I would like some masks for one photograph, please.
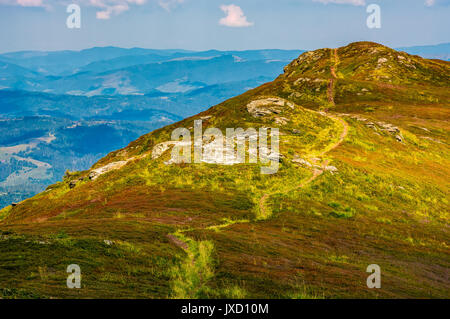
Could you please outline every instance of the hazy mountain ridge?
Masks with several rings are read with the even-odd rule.
[[[89,71],[100,72],[140,64],[145,64],[165,61],[169,61],[174,59],[194,57],[213,57],[223,55],[235,55],[247,60],[267,60],[271,59],[288,60],[290,61],[296,57],[291,54],[298,54],[305,51],[299,50],[280,50],[276,49],[256,50],[230,51],[209,50],[205,51],[193,51],[177,49],[170,50],[166,49],[154,49],[134,48],[128,49],[116,47],[95,47],[93,48],[77,51],[20,51],[0,54],[0,61],[12,63],[31,70],[48,75],[68,75],[79,72]],[[410,54],[420,55],[426,58],[449,59],[450,43],[441,43],[443,44],[432,45],[400,47],[396,50],[404,51]],[[51,69],[51,71],[45,70],[45,68]]]
[[[280,50],[276,49],[258,50],[230,51],[209,50],[205,51],[169,50],[145,49],[138,48],[130,49],[126,49],[115,47],[99,47],[78,51],[60,51],[44,52],[34,51],[16,52],[0,54],[0,60],[19,65],[25,68],[39,72],[39,68],[50,67],[55,64],[59,66],[65,63],[65,67],[52,73],[43,72],[54,76],[63,75],[71,75],[63,73],[73,73],[95,69],[100,72],[104,72],[111,68],[119,69],[118,64],[131,64],[126,66],[159,62],[165,62],[182,59],[207,58],[217,57],[225,55],[233,55],[238,56],[244,60],[251,60],[249,61],[274,59],[287,60],[292,60],[293,55],[295,56],[304,51],[300,50]],[[96,67],[97,63],[108,69]]]
[[[93,62],[117,58],[123,56],[132,55],[132,56],[148,54],[157,52],[160,55],[168,55],[179,52],[187,52],[183,50],[156,50],[136,48],[128,49],[113,47],[96,47],[79,51],[52,51],[48,52],[42,51],[23,51],[0,54],[0,60],[5,60],[9,62],[18,64],[24,67],[44,74],[55,75],[67,73],[71,74],[76,70]]]
[[[450,61],[450,43],[444,43],[436,45],[419,46],[405,47],[397,48],[397,50],[404,51],[410,54],[418,55],[430,59],[438,59]]]
[[[83,68],[69,59],[75,52],[69,52],[70,56],[66,58],[64,53],[60,53],[72,68],[73,74],[58,74],[46,75],[38,70],[28,71],[33,77],[28,76],[25,72],[29,62],[18,59],[14,60],[8,59],[21,65],[23,72],[18,72],[15,78],[12,71],[9,78],[0,78],[0,84],[2,88],[49,92],[61,94],[90,95],[145,94],[167,83],[185,80],[187,84],[199,81],[204,82],[203,86],[230,81],[236,82],[240,79],[231,77],[233,71],[242,81],[257,76],[267,76],[272,77],[289,61],[290,61],[302,51],[292,51],[272,50],[233,52],[208,51],[193,53],[171,53],[167,51],[147,50],[159,52],[157,54],[132,56],[124,55],[108,61],[105,53],[105,60],[89,63]],[[228,79],[217,77],[219,69],[226,71],[230,69]],[[47,67],[43,61],[38,68]],[[236,74],[237,66],[242,72]],[[51,58],[48,64],[56,63]],[[91,60],[86,58],[86,63]],[[64,69],[59,66],[58,70]]]
[[[199,52],[180,50],[157,50],[136,48],[130,49],[125,49],[114,47],[100,47],[78,51],[37,52],[33,51],[17,52],[1,54],[0,59],[3,63],[3,68],[8,65],[8,76],[0,78],[1,88],[51,92],[61,94],[107,95],[122,94],[144,94],[165,84],[164,79],[156,80],[162,72],[177,72],[178,78],[168,77],[168,80],[182,80],[191,73],[179,68],[207,67],[215,67],[208,60],[226,63],[222,66],[225,70],[234,64],[226,64],[233,57],[234,61],[242,62],[243,77],[247,79],[253,70],[250,64],[254,63],[266,69],[257,72],[261,75],[270,76],[274,74],[274,70],[291,61],[303,50],[268,50],[224,51],[212,50]],[[450,49],[449,44],[442,44],[433,46],[407,47],[399,48],[403,51],[429,58],[449,59]],[[268,66],[257,62],[270,62]],[[189,83],[197,80],[187,79]],[[218,80],[218,83],[227,81]],[[210,85],[215,83],[205,82]],[[161,65],[167,65],[166,69]],[[198,88],[194,85],[192,89]]]

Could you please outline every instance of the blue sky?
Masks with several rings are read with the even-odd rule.
[[[311,49],[341,46],[353,41],[367,40],[379,42],[392,47],[433,44],[449,42],[450,18],[450,0],[72,0],[0,0],[0,52],[23,50],[56,50],[69,49],[76,50],[97,46],[108,46],[158,48],[179,48],[197,50],[215,49],[232,50],[273,48],[288,49]],[[81,29],[69,29],[66,25],[66,8],[71,3],[77,3],[81,9]],[[374,3],[381,7],[381,29],[369,29],[366,24],[368,5]]]

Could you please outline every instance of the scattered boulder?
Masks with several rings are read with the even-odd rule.
[[[284,117],[275,117],[274,122],[279,125],[286,125],[290,120]]]
[[[299,56],[298,58],[293,61],[287,66],[284,69],[285,74],[290,68],[298,66],[304,63],[313,63],[320,59],[324,56],[322,51],[308,51]]]
[[[90,172],[89,177],[90,180],[94,180],[98,178],[99,176],[111,171],[119,169],[125,165],[128,161],[132,159],[132,158],[126,161],[119,161],[110,163],[102,167],[95,169]]]
[[[78,178],[80,179],[73,180],[69,182],[69,188],[71,189],[75,188],[77,184],[83,180],[83,178]]]
[[[304,166],[311,167],[312,167],[312,164],[306,160],[301,158],[297,155],[296,154],[292,160],[293,163],[296,163]]]
[[[378,62],[378,63],[376,68],[379,69],[384,66],[384,65],[388,60],[387,58],[381,57],[383,58],[379,58],[377,62]]]
[[[386,131],[390,133],[399,133],[400,131],[401,130],[397,127],[391,124],[383,122],[377,122],[377,123],[381,128],[382,131]]]
[[[113,245],[113,241],[109,240],[104,240],[104,243],[108,246],[109,246]]]
[[[283,112],[283,108],[288,107],[294,110],[294,104],[286,100],[279,98],[268,98],[264,99],[255,100],[247,104],[247,109],[250,114],[255,118],[264,116],[272,114],[279,114]]]
[[[352,115],[350,116],[353,120],[354,119],[358,121],[364,122],[368,120],[367,119],[361,116],[357,115]]]
[[[441,140],[425,136],[419,136],[419,138],[429,140],[440,144],[444,144]]]
[[[375,132],[382,131],[386,132],[394,136],[397,141],[402,142],[403,142],[403,137],[399,128],[389,123],[381,122],[375,122],[377,123],[371,122],[366,122],[365,126],[374,130]]]
[[[152,159],[156,159],[158,158],[172,146],[176,144],[178,142],[174,141],[170,141],[166,142],[163,142],[158,144],[153,147],[152,154]]]
[[[191,146],[191,142],[179,141],[166,141],[168,142],[163,142],[156,145],[154,147],[152,151],[152,160],[157,159],[163,155],[171,146],[175,146],[177,145],[183,147],[183,145]],[[177,162],[175,159],[172,158],[167,161],[163,163],[167,165],[173,164]]]
[[[292,92],[289,96],[289,98],[300,98],[304,95],[302,93],[295,91],[296,92]]]
[[[268,160],[274,162],[284,163],[283,162],[285,157],[283,154],[279,153],[271,153],[267,155],[268,156],[260,154],[260,160],[264,160],[262,159]]]
[[[294,85],[297,85],[301,83],[302,82],[310,82],[311,80],[310,78],[304,77],[306,78],[301,77],[297,79],[294,83]]]
[[[333,172],[337,172],[339,170],[334,166],[326,166],[325,169],[327,171]]]

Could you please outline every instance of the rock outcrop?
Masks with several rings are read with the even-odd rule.
[[[102,167],[92,170],[89,174],[89,178],[90,180],[94,180],[98,178],[100,176],[110,171],[119,169],[129,162],[128,161],[132,159],[130,159],[126,161],[119,161],[110,163]]]
[[[288,101],[281,98],[267,98],[255,100],[251,102],[247,105],[247,110],[252,116],[256,118],[274,114],[279,114],[283,112],[286,107],[294,109],[294,104]]]

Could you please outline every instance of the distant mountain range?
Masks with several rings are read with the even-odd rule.
[[[438,59],[450,61],[450,43],[442,43],[444,44],[433,45],[421,46],[405,47],[397,48],[397,50],[406,52],[410,54],[418,55],[430,59]]]
[[[220,83],[242,81],[263,76],[271,78],[287,63],[304,51],[300,50],[261,50],[239,51],[221,51],[213,50],[197,52],[182,50],[157,50],[136,48],[128,49],[113,47],[98,47],[79,51],[61,51],[49,52],[25,51],[0,54],[0,89],[37,91],[50,93],[91,96],[96,95],[108,95],[147,94],[156,91],[166,93],[176,93],[189,91]],[[435,45],[397,48],[399,50],[429,58],[450,60],[450,43]]]

